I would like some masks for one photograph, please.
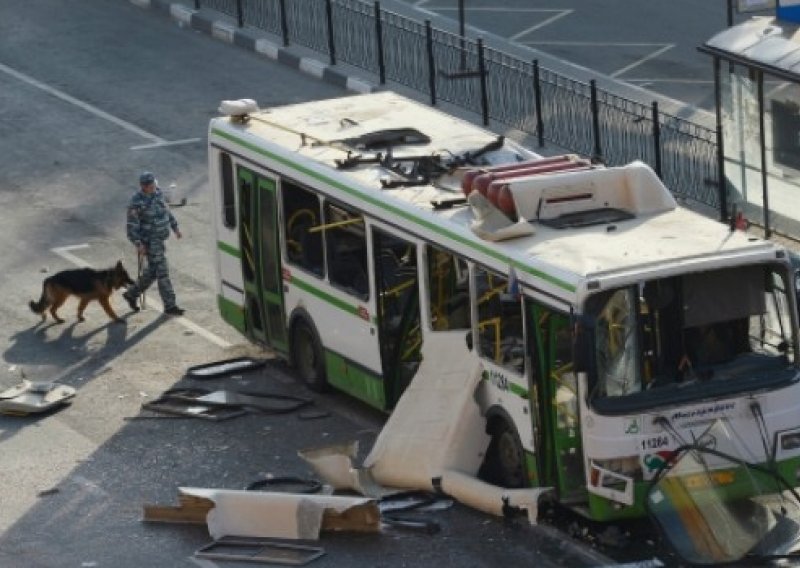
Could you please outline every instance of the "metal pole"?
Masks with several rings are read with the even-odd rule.
[[[732,28],[734,21],[734,8],[733,6],[734,0],[727,0],[727,26]]]
[[[237,12],[237,19],[238,27],[241,28],[243,27],[243,11],[242,0],[237,0],[236,4]]]
[[[478,60],[478,66],[481,94],[481,101],[483,124],[488,127],[489,121],[488,98],[487,83],[484,46],[482,38],[477,38]]]
[[[655,172],[661,180],[662,178],[662,159],[661,150],[660,127],[660,121],[658,105],[658,101],[653,101],[652,106],[653,135],[654,141],[655,165],[654,166]]]
[[[720,202],[720,221],[724,222],[728,221],[728,188],[727,177],[725,171],[723,137],[722,105],[721,82],[721,78],[720,74],[722,69],[719,57],[713,57],[714,69],[714,81],[715,95],[716,117],[717,162],[719,200]]]
[[[194,0],[195,11],[200,9],[200,0]]]
[[[770,238],[771,234],[769,202],[766,149],[765,129],[764,86],[764,75],[762,71],[757,70],[758,86],[759,130],[760,152],[761,163],[762,195],[765,238]]]
[[[336,65],[335,45],[333,19],[332,0],[326,0],[326,13],[328,36],[329,60],[331,65]]]
[[[464,7],[465,0],[459,0],[458,11],[459,9],[459,33],[462,38],[465,37],[465,5]]]
[[[540,72],[538,60],[533,60],[533,67],[534,93],[534,99],[536,119],[536,128],[539,147],[544,147],[544,126],[542,114]]]
[[[600,137],[599,108],[597,93],[596,80],[590,80],[590,99],[592,118],[592,122],[594,142],[594,147],[592,156],[592,160],[597,161],[602,161],[602,153]]]
[[[280,10],[280,15],[281,33],[284,47],[289,47],[289,34],[288,29],[287,14],[286,9],[285,0],[279,0]]]
[[[465,38],[466,34],[465,29],[465,5],[464,7],[465,0],[459,0],[458,10],[459,12],[459,33],[460,37],[461,59],[461,69],[462,71],[466,70],[466,45]]]
[[[433,39],[432,28],[430,20],[425,20],[427,50],[429,73],[429,85],[431,100],[431,105],[436,105],[436,93],[435,70],[435,63],[433,49]]]
[[[383,33],[380,2],[376,0],[374,4],[374,9],[376,29],[377,54],[379,74],[379,80],[381,85],[386,85],[386,72],[384,54],[383,37]]]

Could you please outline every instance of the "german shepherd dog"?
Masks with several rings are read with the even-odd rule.
[[[124,286],[135,284],[119,260],[114,267],[104,270],[96,270],[89,268],[66,270],[57,273],[44,280],[42,293],[38,302],[30,301],[29,306],[33,312],[41,315],[42,321],[46,321],[46,312],[48,308],[54,320],[58,323],[65,322],[57,315],[57,311],[72,294],[80,299],[77,315],[79,321],[84,321],[83,313],[90,301],[97,300],[101,305],[108,316],[114,321],[119,323],[123,321],[116,315],[109,302],[109,298],[114,291]]]

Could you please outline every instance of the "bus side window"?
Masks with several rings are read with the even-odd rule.
[[[428,244],[427,251],[428,266],[427,283],[431,326],[434,331],[443,331],[461,329],[469,329],[471,325],[469,298],[468,269],[465,261],[449,252]]]
[[[288,261],[319,276],[324,276],[324,266],[322,246],[322,231],[313,229],[319,225],[320,213],[320,205],[318,196],[313,192],[284,179],[281,184],[282,193],[284,228],[286,247],[286,253]]]
[[[369,283],[367,266],[367,245],[363,219],[359,213],[347,209],[337,204],[326,202],[325,207],[325,226],[327,261],[330,283],[363,300],[369,299]]]
[[[234,229],[236,225],[235,194],[235,182],[233,172],[232,160],[229,154],[223,152],[220,155],[220,168],[222,195],[222,213],[224,226],[229,229]]]
[[[508,284],[507,279],[477,267],[475,272],[476,280],[478,316],[479,348],[480,355],[520,374],[524,372],[524,344],[522,318],[522,307],[519,301],[514,302],[507,298]]]

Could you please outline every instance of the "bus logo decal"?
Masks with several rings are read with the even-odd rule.
[[[370,316],[369,312],[367,308],[363,306],[359,306],[357,310],[358,316],[362,319],[366,321],[370,321]]]
[[[632,418],[628,424],[625,429],[625,434],[637,434],[641,432],[640,418]]]
[[[650,479],[653,475],[667,464],[673,456],[674,452],[670,450],[664,450],[649,454],[643,455],[643,463],[646,469],[645,479]]]

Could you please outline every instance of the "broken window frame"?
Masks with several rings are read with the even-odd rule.
[[[368,256],[369,246],[363,214],[354,208],[327,199],[324,204],[324,224],[319,228],[325,235],[324,239],[329,282],[335,287],[363,301],[367,301],[370,296],[369,261]]]
[[[727,396],[763,388],[778,388],[792,381],[798,369],[798,339],[795,335],[793,282],[783,262],[768,264],[734,267],[649,280],[627,286],[598,292],[587,299],[584,318],[589,339],[581,348],[587,351],[577,355],[589,358],[589,404],[600,414],[623,414],[711,396]],[[630,322],[625,353],[627,388],[612,389],[602,376],[604,367],[602,359],[608,335],[603,314],[616,294],[625,296],[627,309],[635,315],[635,322]],[[717,325],[727,334],[724,342],[711,342],[720,333],[699,335],[697,329]],[[729,352],[723,354],[710,352],[715,344],[725,346]],[[738,323],[743,313],[749,323]],[[726,286],[734,289],[726,293],[721,289]]]

